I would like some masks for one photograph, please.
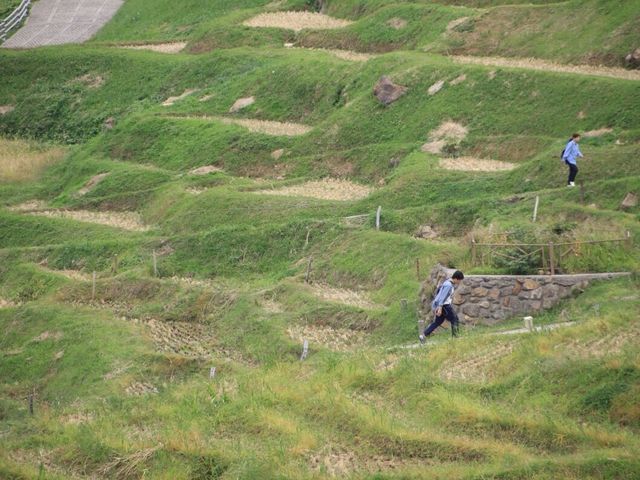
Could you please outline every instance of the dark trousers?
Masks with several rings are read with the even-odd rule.
[[[424,334],[426,336],[428,336],[446,320],[450,322],[452,330],[452,336],[454,337],[458,336],[459,326],[459,320],[457,315],[453,309],[451,305],[442,305],[442,313],[440,316],[436,316],[433,322],[425,329]]]
[[[576,177],[578,173],[578,169],[577,165],[569,163],[569,162],[565,160],[565,163],[568,165],[569,169],[568,183],[573,182],[574,182]]]

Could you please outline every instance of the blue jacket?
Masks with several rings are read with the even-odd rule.
[[[576,165],[576,161],[578,157],[582,158],[583,156],[581,152],[578,144],[572,138],[567,144],[562,158],[566,162],[571,164]]]
[[[443,305],[449,298],[453,296],[454,290],[454,286],[450,279],[444,281],[431,305],[433,310],[434,310]]]

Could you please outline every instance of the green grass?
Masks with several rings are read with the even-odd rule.
[[[0,478],[308,479],[630,479],[640,477],[638,331],[639,207],[619,208],[626,192],[640,192],[640,97],[637,82],[580,75],[457,64],[436,52],[532,56],[560,61],[616,64],[630,43],[639,8],[637,2],[555,2],[346,0],[325,2],[325,13],[356,22],[344,30],[299,32],[243,27],[243,20],[268,10],[318,10],[318,3],[294,0],[275,6],[266,1],[170,3],[128,0],[111,22],[89,44],[0,52],[0,104],[16,107],[0,118],[0,135],[69,146],[67,155],[30,180],[0,184]],[[426,348],[402,348],[416,342],[420,283],[437,263],[479,274],[509,272],[515,266],[494,260],[472,265],[469,241],[505,238],[511,241],[564,242],[620,237],[630,231],[634,244],[584,245],[560,264],[565,272],[632,271],[632,277],[593,283],[585,292],[535,316],[536,326],[572,320],[573,326],[533,335],[503,336],[495,333],[522,325],[519,317],[491,326],[464,325],[455,342],[443,329]],[[516,168],[506,172],[464,172],[439,169],[439,156],[420,151],[432,131],[446,121],[459,122],[469,130],[451,154],[513,162]],[[28,215],[8,208],[36,198],[51,208],[139,213],[151,230],[141,233],[74,220]],[[297,185],[324,178],[340,178],[375,188],[369,197],[344,201],[261,194],[262,190]],[[558,158],[567,135],[605,127],[611,132],[583,140],[578,189],[565,188],[566,168]],[[300,137],[269,136],[215,120],[217,116],[303,123],[313,129]],[[175,55],[116,49],[114,44],[187,40],[187,52]],[[384,52],[365,63],[341,60],[328,52],[283,48],[284,41],[306,46]],[[396,103],[384,108],[371,93],[382,74],[409,89]],[[255,96],[255,103],[234,115],[228,111],[237,98]],[[432,241],[413,237],[421,225],[431,225],[440,236]],[[92,177],[110,174],[84,196],[77,193]],[[189,89],[197,91],[169,107],[161,102]],[[197,177],[191,169],[215,164],[221,171]],[[302,342],[296,331],[309,341],[309,357],[300,362]],[[472,19],[447,34],[450,21],[466,16]],[[446,82],[436,96],[425,93],[439,79]],[[541,199],[536,223],[530,221],[536,195]],[[408,21],[400,30],[386,24],[393,18]],[[359,225],[344,218],[366,214]],[[375,225],[376,208],[382,207],[379,230]],[[27,407],[34,394],[34,415]]]

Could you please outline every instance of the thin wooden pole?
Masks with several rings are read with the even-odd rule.
[[[533,214],[533,219],[532,219],[535,224],[537,216],[537,215],[539,203],[539,196],[536,196],[535,201],[534,209]]]
[[[153,259],[153,268],[154,276],[156,277],[158,276],[157,265],[157,254],[155,250],[154,249],[152,253]]]
[[[379,230],[380,226],[380,221],[381,211],[382,207],[380,206],[379,205],[376,214],[376,230]]]
[[[92,276],[92,292],[91,299],[93,300],[95,299],[96,291],[96,273],[97,272],[93,271]]]
[[[312,266],[313,256],[309,257],[307,268],[305,276],[305,283],[309,283],[310,279],[311,268]]]
[[[475,240],[472,236],[471,243],[471,249],[472,261],[472,265],[475,266],[476,264],[476,257],[477,251],[476,253],[477,245]]]
[[[416,258],[416,268],[417,280],[420,281],[420,262],[419,258]]]
[[[553,242],[549,242],[549,257],[551,276],[555,275],[555,267],[554,246]]]
[[[628,229],[626,232],[626,241],[627,247],[631,248],[633,244],[631,233]]]

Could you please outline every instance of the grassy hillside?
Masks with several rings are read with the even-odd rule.
[[[0,396],[0,478],[315,479],[632,479],[640,476],[639,281],[640,206],[620,207],[627,192],[640,193],[640,84],[638,80],[456,62],[448,54],[527,56],[563,62],[616,64],[634,44],[639,2],[394,1],[176,2],[128,0],[111,22],[88,44],[0,52]],[[472,263],[470,238],[491,242],[582,242],[557,268],[564,273],[630,271],[631,277],[596,284],[535,317],[536,326],[571,321],[572,325],[536,334],[499,334],[522,325],[519,317],[494,326],[464,325],[461,338],[452,340],[443,328],[426,347],[416,348],[420,283],[437,262],[472,273],[538,272],[538,264],[493,259]],[[320,11],[355,23],[333,31],[245,27],[242,22],[263,12]],[[566,168],[557,157],[573,131],[584,132],[577,188],[566,188]],[[408,90],[386,108],[371,93],[382,74]],[[186,41],[186,50],[174,55],[115,47],[122,44]],[[378,53],[370,58],[330,50],[338,48]],[[584,242],[625,237],[629,242],[596,244]],[[308,359],[300,361],[304,338],[309,344]],[[536,196],[540,201],[536,223],[531,218]],[[417,237],[427,225],[436,238]],[[234,113],[237,100],[252,98]]]

